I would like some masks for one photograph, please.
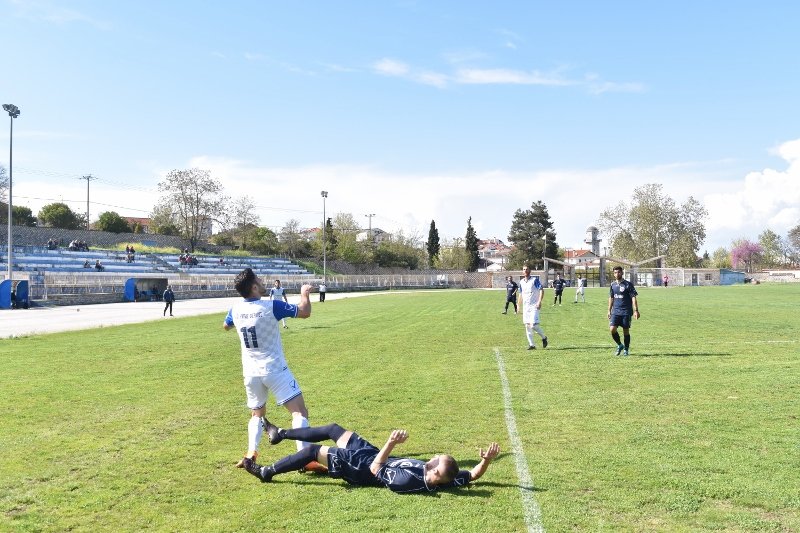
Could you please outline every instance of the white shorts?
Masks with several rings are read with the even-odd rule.
[[[244,376],[244,382],[247,398],[247,407],[250,409],[257,409],[263,407],[266,403],[270,390],[272,393],[278,406],[282,405],[303,393],[296,381],[291,371],[287,367],[285,370],[265,376]]]
[[[527,306],[523,305],[522,320],[524,324],[539,324],[539,314],[540,310],[534,305]]]
[[[584,287],[580,287],[576,289],[576,294],[580,294],[583,295],[584,293]]]

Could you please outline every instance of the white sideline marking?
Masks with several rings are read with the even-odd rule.
[[[505,418],[514,456],[520,484],[520,492],[522,500],[524,517],[529,532],[545,532],[541,520],[541,510],[534,496],[534,484],[528,468],[520,438],[517,431],[516,421],[513,413],[510,388],[506,374],[503,359],[499,349],[495,347],[494,352],[498,367],[503,391]]]

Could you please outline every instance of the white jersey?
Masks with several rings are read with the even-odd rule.
[[[533,306],[537,303],[539,296],[539,291],[543,288],[537,276],[532,276],[529,278],[521,278],[519,282],[519,290],[523,306]]]
[[[264,376],[284,370],[288,366],[285,359],[278,324],[280,320],[284,318],[297,316],[297,306],[275,300],[247,299],[234,304],[230,310],[225,320],[226,325],[235,327],[241,344],[243,375],[247,377]]]
[[[282,300],[284,296],[285,292],[285,290],[283,287],[277,288],[274,287],[270,289],[270,298],[274,300]]]

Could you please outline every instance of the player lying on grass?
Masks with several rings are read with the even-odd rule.
[[[442,488],[462,487],[480,478],[500,451],[497,443],[491,443],[486,450],[479,449],[480,462],[470,470],[459,470],[458,464],[451,455],[438,455],[426,462],[417,459],[389,457],[395,445],[405,442],[409,436],[405,430],[393,430],[386,443],[380,450],[352,431],[343,428],[337,424],[315,427],[288,429],[280,429],[263,418],[265,428],[271,444],[276,444],[285,439],[298,440],[315,443],[332,439],[337,446],[324,446],[316,444],[281,459],[269,466],[260,466],[251,459],[245,459],[244,468],[263,482],[270,482],[275,475],[295,471],[314,460],[327,467],[329,477],[345,479],[351,485],[386,487],[397,493],[426,493]]]

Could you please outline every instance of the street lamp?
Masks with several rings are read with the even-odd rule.
[[[13,125],[14,119],[18,118],[20,111],[16,105],[10,104],[3,104],[3,110],[9,113],[10,119],[10,137],[9,160],[9,183],[8,206],[8,272],[7,279],[12,280],[12,274],[13,270],[12,263],[13,250],[12,233],[12,195],[13,173]]]
[[[321,195],[323,199],[323,226],[322,224],[323,232],[323,282],[326,278],[326,246],[327,248],[326,240],[326,226],[327,222],[326,215],[326,199],[328,195],[328,191],[321,191]]]
[[[543,261],[543,270],[545,269],[546,259],[546,250],[547,236],[545,231],[543,238],[544,242],[543,247],[543,251],[542,255]],[[547,275],[546,271],[545,273],[545,277]]]

